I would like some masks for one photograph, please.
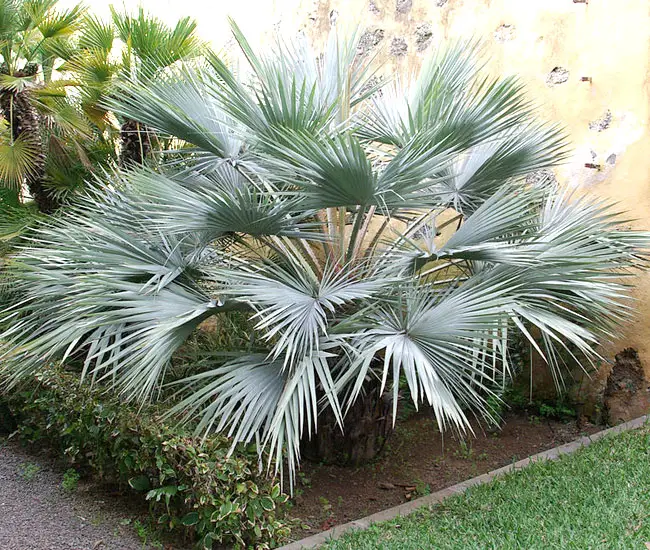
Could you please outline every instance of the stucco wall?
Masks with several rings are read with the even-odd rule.
[[[528,86],[531,97],[540,104],[540,117],[564,124],[575,148],[573,156],[558,172],[558,179],[565,184],[590,190],[602,196],[615,198],[634,220],[629,225],[650,230],[650,137],[648,133],[648,75],[650,38],[650,0],[589,0],[588,4],[564,0],[240,0],[228,3],[211,0],[125,0],[127,8],[139,4],[170,22],[185,14],[198,18],[200,34],[220,46],[228,42],[226,14],[233,15],[253,43],[264,44],[278,31],[291,34],[301,30],[318,43],[322,43],[333,22],[342,28],[358,25],[367,33],[364,44],[380,51],[388,69],[395,67],[405,71],[415,70],[430,50],[445,39],[474,36],[484,39],[490,70],[497,74],[518,74]],[[638,348],[646,367],[650,369],[650,274],[639,278],[636,291],[638,315],[630,321],[621,338],[605,352],[609,356],[626,345]],[[90,0],[93,11],[108,13],[109,0]],[[555,85],[549,85],[549,76],[555,67]],[[600,170],[585,167],[585,162],[600,165]],[[592,78],[591,82],[580,81],[583,76]]]

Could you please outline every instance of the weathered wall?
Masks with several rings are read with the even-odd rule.
[[[562,0],[243,0],[226,3],[209,0],[126,0],[126,6],[141,4],[170,22],[185,14],[198,18],[201,34],[217,44],[225,44],[228,36],[225,10],[236,19],[254,43],[264,44],[278,31],[291,34],[301,30],[321,44],[333,23],[344,28],[359,24],[364,33],[363,42],[367,48],[377,49],[388,64],[405,71],[416,70],[430,49],[446,39],[473,36],[484,39],[490,69],[496,74],[518,74],[528,86],[531,95],[540,105],[540,116],[565,125],[576,150],[569,162],[558,171],[558,178],[567,185],[588,189],[602,196],[615,198],[636,220],[629,225],[650,230],[650,136],[648,132],[649,91],[648,86],[650,19],[650,0],[589,0],[588,4]],[[627,345],[637,348],[646,367],[650,365],[650,274],[639,278],[636,291],[638,314],[626,328],[622,338],[606,351],[609,357]],[[107,11],[108,0],[94,0],[89,3],[94,10]],[[600,170],[585,167],[585,162],[600,165]],[[591,82],[580,81],[583,76],[592,78]]]

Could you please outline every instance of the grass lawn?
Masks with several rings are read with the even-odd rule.
[[[367,530],[351,533],[327,546],[327,550],[398,549],[581,549],[650,549],[650,427],[646,426],[641,429],[606,438],[555,462],[541,462],[485,485],[474,487],[462,495],[446,499],[443,504],[419,511],[409,516],[376,525]]]

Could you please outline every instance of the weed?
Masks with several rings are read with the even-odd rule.
[[[90,520],[90,524],[96,527],[100,525],[104,522],[104,516],[102,512],[101,511],[91,517]]]
[[[458,449],[454,450],[454,455],[459,458],[470,460],[473,455],[473,447],[464,440],[460,441]]]
[[[62,486],[65,490],[69,492],[73,492],[77,490],[80,477],[80,475],[75,469],[71,468],[64,473],[63,477]]]
[[[423,496],[427,495],[431,493],[431,489],[430,485],[425,483],[421,480],[416,480],[415,484],[416,490],[415,488],[415,493],[419,496]]]
[[[330,511],[332,507],[328,499],[322,496],[319,497],[319,502],[324,512],[325,511]]]
[[[144,523],[138,520],[133,522],[133,526],[138,536],[143,544],[143,548],[149,546],[158,549],[163,549],[163,545],[159,538],[158,534],[151,526],[149,522]]]
[[[535,415],[530,415],[528,418],[529,423],[530,423],[533,425],[537,426],[541,424],[541,419],[539,416]]]
[[[20,471],[20,475],[22,479],[28,482],[32,482],[41,470],[41,468],[39,465],[32,463],[26,463],[21,466]]]
[[[559,400],[553,404],[544,403],[540,404],[539,409],[540,415],[546,418],[552,418],[564,421],[570,420],[576,417],[576,411],[568,405],[563,400]]]
[[[308,488],[311,488],[311,478],[307,476],[304,472],[300,471],[297,475],[298,476],[298,480],[301,485]]]

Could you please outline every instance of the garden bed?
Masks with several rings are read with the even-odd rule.
[[[528,415],[524,411],[506,415],[504,427],[499,431],[488,433],[478,424],[473,425],[477,437],[468,437],[465,442],[449,433],[441,435],[431,417],[424,412],[399,423],[381,456],[371,464],[357,468],[316,464],[305,462],[300,472],[292,514],[303,522],[303,528],[291,531],[295,540],[368,515],[443,488],[573,440],[580,436],[598,431],[600,427],[588,424],[578,427],[575,421],[565,422]]]

